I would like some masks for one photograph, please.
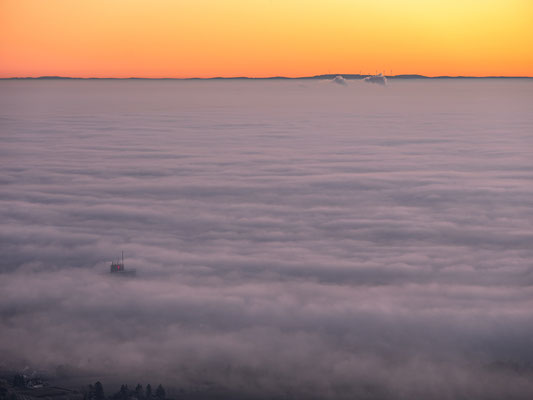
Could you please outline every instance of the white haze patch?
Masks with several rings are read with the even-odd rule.
[[[1,179],[0,367],[11,368],[27,365],[69,378],[99,377],[111,391],[116,383],[159,382],[194,393],[230,398],[529,399],[533,394],[533,287],[532,179],[533,117],[529,109],[533,95],[533,81],[446,81],[393,81],[386,89],[356,81],[343,90],[315,81],[229,81],[5,81],[0,83]],[[137,268],[136,279],[109,277],[108,265],[124,249],[127,268]]]
[[[378,84],[384,86],[387,84],[387,79],[381,72],[380,74],[374,75],[369,76],[365,77],[363,81],[369,83]]]
[[[339,75],[332,79],[331,82],[342,86],[347,86],[347,82],[345,78]]]

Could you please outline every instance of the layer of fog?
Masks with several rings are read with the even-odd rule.
[[[101,81],[1,82],[0,99],[1,155],[0,368],[27,366],[67,376],[98,376],[105,382],[160,382],[192,392],[248,397],[319,398],[531,398],[533,391],[533,287],[532,178],[533,116],[529,111],[533,93],[531,81],[452,81],[395,81],[384,87],[354,81],[345,87],[312,81],[187,82]],[[109,276],[109,261],[125,250],[127,267],[139,270],[136,279],[122,279]]]

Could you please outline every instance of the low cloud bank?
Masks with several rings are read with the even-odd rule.
[[[94,82],[10,83],[0,98],[2,114],[2,158],[0,312],[0,367],[17,368],[27,365],[67,379],[97,377],[110,386],[118,383],[159,382],[191,394],[232,398],[529,399],[533,393],[533,352],[531,345],[533,293],[530,162],[526,152],[533,119],[521,101],[527,88],[508,83],[472,83],[404,82],[379,92],[364,84],[354,90],[328,91],[311,81],[304,88],[290,82]],[[127,268],[137,268],[137,278],[125,279],[109,276],[109,261],[125,250]]]
[[[376,84],[383,85],[383,86],[387,84],[387,79],[382,73],[374,75],[370,76],[364,78],[364,82]]]
[[[347,82],[345,78],[339,75],[332,79],[331,82],[342,86],[347,86]]]

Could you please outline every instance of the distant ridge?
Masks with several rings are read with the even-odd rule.
[[[294,80],[333,79],[337,76],[341,76],[346,79],[357,80],[363,79],[372,75],[352,74],[323,74],[321,75],[294,77],[275,76],[271,77],[248,77],[244,76],[232,77],[220,77],[200,78],[196,77],[184,78],[157,78],[135,77],[120,78],[112,77],[101,78],[93,77],[84,78],[80,77],[51,76],[29,77],[14,77],[0,78],[0,80]],[[533,77],[527,76],[432,76],[434,77],[415,74],[402,74],[400,75],[384,75],[388,79],[533,79]]]

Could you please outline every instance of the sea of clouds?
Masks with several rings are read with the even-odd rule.
[[[161,383],[194,397],[297,399],[529,399],[533,396],[533,117],[533,80],[500,80],[392,81],[384,87],[351,80],[342,85],[321,81],[61,81],[0,81],[0,369],[16,369],[29,366],[62,380],[101,381],[111,391],[117,383]],[[124,250],[126,269],[137,269],[136,278],[113,277],[108,264]]]

